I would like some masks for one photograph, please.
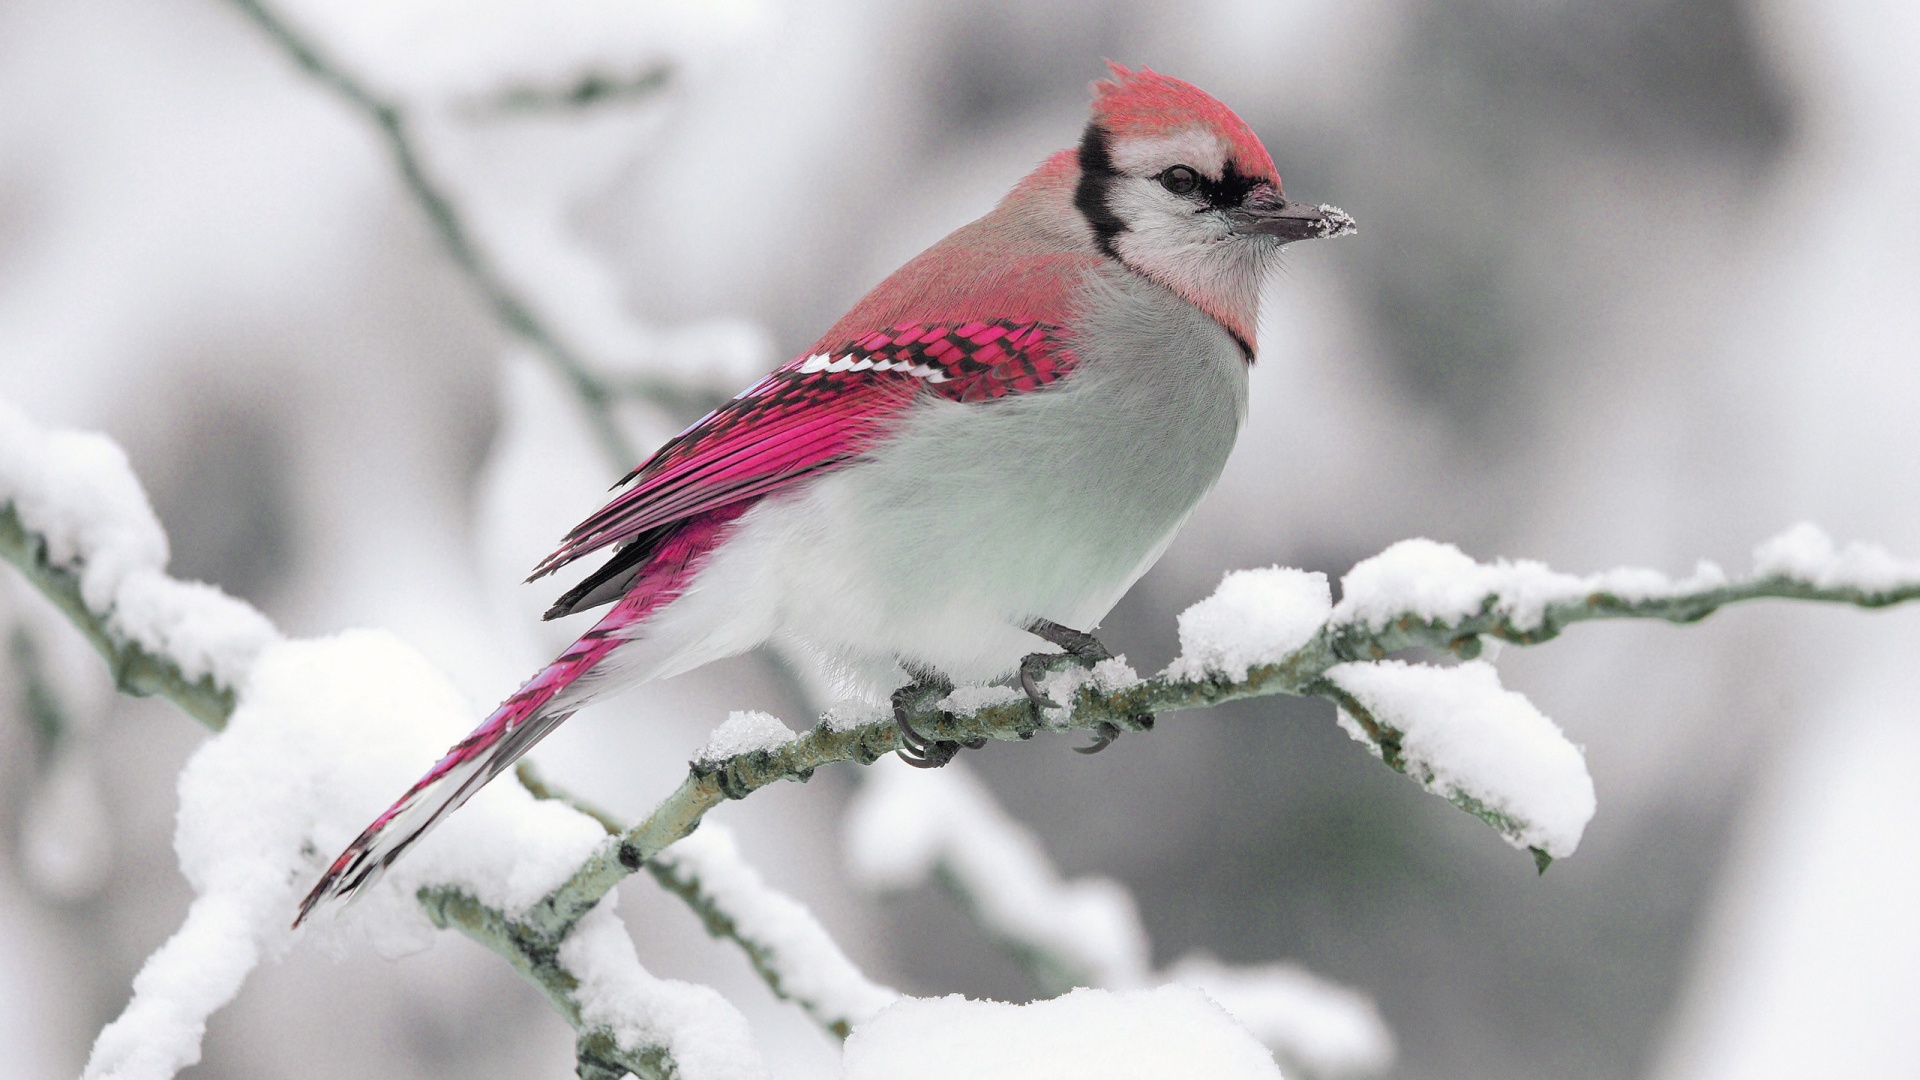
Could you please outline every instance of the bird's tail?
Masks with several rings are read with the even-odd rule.
[[[616,608],[496,709],[349,845],[327,870],[301,904],[294,925],[298,926],[315,908],[334,898],[349,898],[373,884],[387,867],[438,823],[586,703],[586,693],[567,691],[625,641],[619,632],[633,623],[632,613]]]
[[[605,617],[501,705],[347,847],[302,902],[294,924],[296,928],[317,907],[333,898],[350,898],[373,884],[386,868],[433,827],[569,717],[607,683],[595,669],[620,647],[634,641],[636,629],[663,607],[681,595],[733,523],[753,502],[747,500],[686,520],[669,536],[652,540],[644,566],[623,566],[618,601]]]

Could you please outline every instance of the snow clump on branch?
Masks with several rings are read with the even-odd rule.
[[[44,430],[8,402],[0,401],[0,506],[11,505],[23,529],[44,539],[46,562],[77,575],[84,604],[110,630],[156,654],[173,660],[190,682],[208,676],[223,685],[238,687],[260,651],[279,636],[260,612],[207,584],[170,579],[163,571],[169,557],[168,541],[121,447],[100,433]]]
[[[1169,677],[1194,680],[1215,672],[1236,681],[1245,680],[1251,667],[1276,663],[1308,642],[1327,620],[1332,604],[1325,574],[1277,567],[1229,572],[1212,595],[1185,610],[1177,620],[1182,655],[1168,668]]]
[[[1555,859],[1572,854],[1596,808],[1595,792],[1581,752],[1523,696],[1502,687],[1493,666],[1481,660],[1448,667],[1390,661],[1338,664],[1327,671],[1328,678],[1358,701],[1389,739],[1396,740],[1407,774],[1429,790],[1485,817],[1516,847],[1542,850]],[[1343,707],[1338,718],[1342,728],[1378,755],[1385,749],[1372,733]]]
[[[404,784],[470,725],[472,706],[417,652],[387,632],[360,630],[325,639],[279,643],[263,654],[226,729],[201,748],[182,770],[175,847],[196,897],[180,930],[152,956],[135,981],[133,1002],[101,1033],[85,1075],[91,1080],[163,1080],[198,1060],[206,1018],[231,999],[259,960],[285,953],[299,939],[289,925],[303,887],[320,869],[318,853],[337,850]],[[509,915],[524,909],[558,886],[606,840],[599,823],[559,802],[538,800],[519,785],[493,785],[483,790],[350,911],[313,921],[303,936],[336,943],[358,936],[389,957],[425,948],[437,933],[413,897],[422,887],[449,886]],[[627,1017],[615,1032],[697,1054],[678,1060],[683,1075],[730,1079],[763,1073],[743,1019],[712,990],[652,978],[605,931],[570,939],[583,1015]]]
[[[1417,538],[1398,542],[1356,565],[1342,578],[1343,598],[1333,612],[1333,623],[1362,625],[1377,631],[1408,613],[1430,622],[1454,622],[1480,614],[1486,603],[1523,631],[1539,628],[1549,606],[1603,592],[1629,602],[1651,599],[1726,585],[1727,575],[1712,563],[1702,561],[1691,576],[1678,582],[1652,569],[1624,567],[1584,576],[1561,573],[1536,560],[1477,562],[1452,544]]]
[[[1888,591],[1920,582],[1920,562],[1899,559],[1878,545],[1853,542],[1840,549],[1823,530],[1809,523],[1801,523],[1758,546],[1754,553],[1755,573],[1763,577],[1777,577],[1806,582],[1819,587],[1851,587],[1867,593]]]

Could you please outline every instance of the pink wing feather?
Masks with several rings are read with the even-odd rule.
[[[1048,386],[1070,372],[1077,361],[1055,326],[1026,320],[905,323],[865,335],[841,349],[793,360],[681,433],[625,479],[633,485],[582,524],[535,570],[535,578],[598,549],[653,533],[644,560],[610,612],[463,739],[339,856],[303,901],[295,925],[328,899],[356,894],[437,823],[580,707],[588,696],[571,688],[628,638],[631,628],[680,595],[733,524],[758,499],[807,476],[847,464],[882,437],[923,390],[960,402],[983,402]]]
[[[848,462],[881,439],[922,388],[953,400],[975,403],[1040,388],[1068,374],[1076,362],[1056,327],[1041,323],[1001,320],[906,324],[870,333],[839,349],[791,361],[672,439],[623,481],[633,485],[576,528],[533,573],[535,579],[597,549],[616,544],[676,520],[772,492],[810,474]]]

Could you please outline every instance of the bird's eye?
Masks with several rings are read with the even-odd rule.
[[[1162,172],[1157,179],[1169,191],[1178,195],[1185,195],[1193,192],[1199,186],[1199,174],[1192,168],[1185,165],[1175,165]]]

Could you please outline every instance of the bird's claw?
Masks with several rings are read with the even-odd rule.
[[[1038,685],[1039,678],[1072,662],[1088,668],[1113,657],[1111,652],[1091,634],[1044,620],[1036,620],[1027,626],[1028,631],[1060,647],[1064,652],[1056,654],[1031,654],[1023,659],[1020,670],[1020,683],[1039,716],[1041,708],[1057,708],[1061,707],[1040,692]],[[1101,721],[1094,729],[1095,741],[1087,746],[1074,748],[1078,753],[1091,754],[1100,752],[1117,740],[1124,728],[1111,722]],[[1155,717],[1149,713],[1128,718],[1128,724],[1144,731],[1152,729]]]
[[[924,676],[894,692],[892,701],[894,717],[904,745],[895,752],[900,759],[917,768],[937,768],[948,764],[963,747],[977,749],[985,744],[985,738],[974,738],[962,741],[923,739],[908,720],[910,712],[938,701],[953,691],[950,683],[935,676]]]
[[[1064,707],[1041,691],[1039,684],[1041,679],[1071,663],[1089,668],[1113,656],[1093,635],[1042,619],[1037,619],[1025,626],[1028,631],[1061,648],[1062,653],[1033,653],[1023,658],[1019,670],[1019,683],[1039,718],[1043,709],[1056,709]]]
[[[1116,741],[1122,731],[1118,727],[1108,722],[1103,721],[1095,727],[1095,742],[1087,746],[1072,748],[1078,753],[1090,755],[1102,751]]]
[[[1034,653],[1022,658],[1019,674],[1020,685],[1038,715],[1042,709],[1063,707],[1041,690],[1038,683],[1039,677],[1051,673],[1056,662],[1069,658],[1064,654],[1046,654]]]

